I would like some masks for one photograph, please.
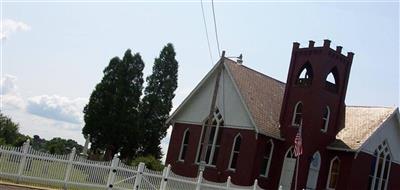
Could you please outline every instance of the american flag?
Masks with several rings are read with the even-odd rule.
[[[294,149],[294,153],[296,157],[300,156],[303,152],[302,141],[302,133],[301,135],[302,126],[300,126],[298,131],[295,137],[294,142],[295,146]]]

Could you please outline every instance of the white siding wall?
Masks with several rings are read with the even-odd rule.
[[[216,75],[214,74],[210,76],[209,80],[206,80],[200,87],[179,111],[173,120],[178,121],[188,122],[195,123],[202,123],[209,113],[210,109],[215,82]]]
[[[236,90],[232,80],[228,73],[224,68],[221,75],[217,99],[216,104],[221,112],[224,118],[225,126],[231,127],[248,128],[254,128],[244,106],[241,102],[240,97]],[[184,106],[175,117],[174,120],[178,122],[198,123],[202,123],[207,116],[209,112],[216,78],[215,72],[208,80],[204,82],[202,86],[199,89]]]
[[[395,114],[394,117],[391,117],[386,121],[382,124],[381,128],[378,129],[365,143],[362,148],[361,151],[366,153],[373,154],[377,147],[385,140],[388,142],[393,160],[395,162],[399,164],[400,164],[400,128],[397,116]]]
[[[217,102],[218,107],[220,108],[223,115],[226,126],[236,127],[240,127],[253,128],[251,121],[247,112],[244,106],[241,102],[240,97],[236,90],[232,80],[225,68],[221,77],[221,82],[219,88],[219,92]]]

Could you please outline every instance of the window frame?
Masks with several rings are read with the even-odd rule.
[[[295,85],[298,86],[307,87],[311,85],[313,81],[314,75],[313,69],[310,62],[308,61],[306,62],[305,62],[299,70],[299,71],[295,80]],[[302,78],[303,71],[305,76]]]
[[[231,151],[230,156],[228,167],[228,170],[235,171],[236,171],[238,159],[240,152],[240,150],[242,142],[242,137],[240,133],[238,133],[235,137],[233,142]],[[236,153],[237,155],[237,160],[236,158],[235,168],[230,167],[232,166],[233,157]],[[236,142],[239,137],[240,139],[239,150],[236,151],[235,148],[236,148],[235,145],[236,147]]]
[[[303,119],[303,111],[304,107],[302,101],[298,101],[295,106],[294,109],[292,117],[292,126],[296,127],[300,127],[302,125]],[[295,123],[296,119],[297,114],[298,115],[300,115],[300,124]],[[302,112],[298,113],[298,110],[297,110],[299,105],[303,106],[301,107],[301,111]]]
[[[284,159],[288,158],[297,159],[297,158],[294,153],[294,146],[290,146],[287,150],[285,154],[285,155]]]
[[[271,139],[265,144],[270,146],[269,151],[267,166],[266,167],[264,175],[263,173],[262,175],[261,170],[260,172],[260,176],[265,178],[269,178],[268,177],[270,166],[272,159],[273,152],[274,148],[274,144],[272,139]],[[264,151],[262,163],[266,158],[265,153]],[[266,146],[265,148],[267,148]]]
[[[189,136],[187,137],[190,138],[190,132],[188,127],[184,132],[183,135],[182,141],[179,154],[178,159],[178,161],[184,162],[185,159],[182,159],[182,156],[184,147],[186,147],[185,152],[185,158],[187,153],[189,143],[189,138],[187,143],[188,144],[185,144],[185,140],[188,134]]]
[[[333,67],[328,73],[325,78],[325,88],[332,92],[337,93],[338,91],[339,83],[338,85],[339,80],[339,76],[337,67]],[[332,75],[334,80],[334,83],[330,82],[328,79],[330,75]]]
[[[327,114],[326,119],[324,114],[325,112],[323,114],[322,120],[324,121],[323,124],[323,128],[321,128],[321,132],[322,132],[326,133],[328,130],[329,123],[330,119],[330,112],[331,114],[330,107],[328,106],[326,106],[324,111],[327,110]]]
[[[213,162],[215,154],[215,148],[218,146],[220,149],[220,144],[217,145],[218,136],[223,134],[219,134],[221,133],[220,127],[222,127],[224,123],[224,119],[223,119],[221,111],[217,108],[215,108],[215,110],[213,114],[213,117],[211,117],[205,120],[202,126],[201,136],[200,137],[197,150],[196,156],[195,163],[199,165],[201,161],[201,153],[203,148],[205,143],[207,146],[207,147],[211,145],[211,149],[210,154],[208,161],[206,160],[205,166],[212,167],[216,167],[217,163],[213,164]],[[207,127],[213,128],[214,127],[215,129],[214,136],[211,138],[213,139],[211,144],[209,144],[207,139],[207,143],[203,142],[203,136],[206,131]],[[209,120],[216,121],[217,124],[215,126],[213,124],[209,125],[206,124]],[[219,154],[219,151],[216,153]],[[207,151],[206,149],[206,153],[207,155]]]
[[[338,156],[335,156],[330,162],[330,166],[328,175],[326,189],[331,190],[335,190],[337,185],[337,182],[339,178],[340,172],[340,166],[341,162]],[[338,163],[338,165],[339,169],[338,169],[336,182],[334,188],[331,188],[330,185],[332,173],[332,168],[333,164],[336,160]]]
[[[372,176],[372,180],[370,183],[370,178],[368,180],[368,184],[370,184],[370,190],[374,190],[375,188],[376,183],[378,183],[377,189],[380,190],[386,190],[389,182],[391,165],[392,161],[392,156],[389,145],[388,144],[386,140],[385,140],[380,144],[378,146],[374,152],[375,152],[373,156],[374,156],[375,164],[373,177],[370,170],[369,178],[370,177]],[[380,169],[379,170],[379,164],[381,157],[379,156],[383,153],[384,154],[383,161],[383,162]],[[389,164],[387,170],[386,176],[384,176],[387,162]],[[383,179],[385,179],[384,186],[382,186]],[[378,177],[378,172],[380,170],[380,173]]]

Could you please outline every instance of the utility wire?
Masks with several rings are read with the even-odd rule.
[[[213,14],[214,26],[216,38],[217,45],[219,56],[221,56],[221,53],[219,43],[217,28],[215,13],[214,6],[214,2],[213,0],[211,1],[212,5],[212,10]]]
[[[213,64],[213,58],[211,49],[210,42],[208,34],[207,24],[206,23],[204,9],[203,4],[203,0],[201,0],[201,7],[202,11],[203,21],[205,29],[205,30],[207,41],[209,53],[212,64]]]

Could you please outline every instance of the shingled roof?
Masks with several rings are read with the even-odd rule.
[[[354,106],[347,106],[345,116],[345,127],[337,134],[336,139],[329,147],[345,149],[356,150],[378,129],[381,125],[395,110],[395,108],[381,107],[376,107]]]
[[[247,107],[260,133],[276,138],[280,138],[279,125],[279,116],[285,88],[285,83],[282,82],[242,65],[240,65],[229,59],[225,59],[224,63],[229,70],[238,88],[239,92],[243,98],[243,100]]]
[[[235,61],[225,58],[224,63],[229,70],[236,85],[253,119],[256,126],[261,134],[276,138],[280,138],[279,122],[279,118],[285,87],[285,83],[279,81],[245,66],[237,63]],[[381,125],[394,111],[394,108],[380,107],[347,106],[346,109],[345,122],[345,126],[337,135],[336,140],[328,147],[342,149],[355,150],[359,148]]]

